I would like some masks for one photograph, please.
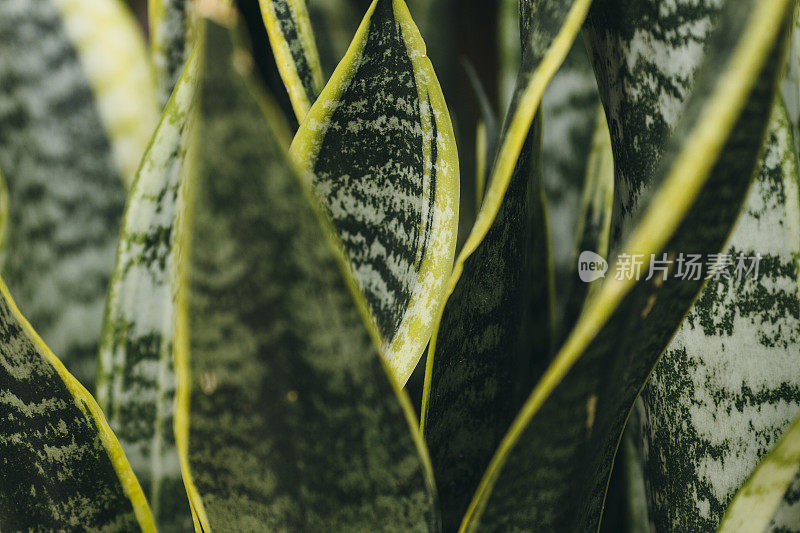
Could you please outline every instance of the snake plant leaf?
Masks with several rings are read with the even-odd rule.
[[[440,497],[444,530],[453,531],[457,528],[493,452],[521,404],[517,386],[527,361],[518,345],[525,325],[528,298],[533,295],[524,278],[533,259],[528,249],[528,236],[535,233],[532,213],[536,208],[530,200],[531,190],[541,185],[541,126],[537,124],[532,130],[501,207],[490,230],[477,250],[467,261],[460,281],[447,303],[440,325],[429,350],[425,389],[428,394],[423,400],[423,429],[431,454]]]
[[[175,397],[175,379],[173,371],[173,348],[177,290],[178,228],[184,205],[182,185],[187,148],[192,129],[198,70],[198,52],[189,59],[158,127],[129,196],[123,220],[116,261],[107,299],[98,362],[97,399],[128,456],[150,502],[156,521],[163,530],[191,530],[191,518],[181,476],[172,428]]]
[[[798,522],[781,523],[781,514],[787,510],[783,504],[789,496],[794,501],[795,513],[792,517],[796,519],[796,492],[800,467],[800,418],[792,423],[778,443],[763,459],[744,485],[738,492],[728,508],[717,530],[720,533],[730,533],[744,531],[786,532],[797,531]]]
[[[563,64],[548,86],[543,98],[544,122],[543,169],[552,237],[557,299],[557,312],[561,322],[572,283],[577,263],[574,256],[575,230],[581,225],[582,193],[587,185],[587,171],[593,146],[593,136],[596,132],[597,109],[600,105],[597,83],[582,39],[578,39],[573,45]],[[560,329],[566,333],[575,322],[560,325]]]
[[[605,281],[584,311],[575,328],[530,395],[492,459],[461,526],[465,530],[503,531],[517,529],[593,530],[598,527],[611,468],[628,412],[658,357],[702,286],[702,281],[675,280],[658,281],[615,276]],[[691,250],[711,253],[720,250],[746,194],[766,128],[784,47],[779,35],[789,12],[790,2],[755,2],[727,4],[718,20],[716,32],[685,108],[656,173],[640,176],[653,190],[650,202],[641,206],[634,231],[621,248],[622,253],[646,255]],[[632,3],[597,0],[589,26],[592,41],[639,53],[615,32],[631,30],[638,14]],[[595,62],[601,75],[601,96],[606,88],[604,69],[637,64],[613,60],[604,51],[595,49]],[[639,37],[646,28],[670,39],[678,34],[663,31],[658,20],[646,17],[632,34]],[[663,23],[688,20],[654,8],[651,13],[665,16]],[[619,97],[603,101],[609,114],[609,103],[620,103]],[[623,12],[635,20],[620,18]],[[636,86],[619,84],[616,89]]]
[[[459,198],[459,170],[452,124],[437,78],[425,50],[425,46],[403,0],[373,0],[351,46],[296,135],[290,151],[332,217],[384,343],[385,357],[400,386],[405,384],[420,359],[432,332],[455,252]]]
[[[152,62],[155,72],[159,102],[163,109],[168,103],[188,58],[191,47],[190,16],[190,0],[148,0],[148,16]]]
[[[567,3],[542,1],[522,7],[528,20],[541,20],[534,29],[525,23],[522,40],[526,45],[517,91],[476,224],[459,256],[447,287],[448,301],[440,315],[428,354],[422,412],[422,425],[431,450],[441,501],[445,530],[452,530],[458,526],[485,468],[533,381],[530,345],[521,346],[529,309],[528,300],[548,278],[542,275],[531,287],[525,277],[534,263],[549,260],[549,253],[533,256],[528,236],[547,235],[544,209],[537,209],[536,184],[541,182],[541,132],[532,123],[545,86],[567,54],[588,10],[588,2]],[[549,346],[549,339],[536,338],[532,346]],[[538,214],[540,222],[534,227],[530,220]],[[524,143],[516,146],[520,134]]]
[[[279,72],[287,89],[298,122],[302,122],[324,86],[324,82],[319,55],[308,11],[308,0],[259,0],[262,14]]]
[[[25,314],[81,382],[92,385],[105,291],[113,264],[114,250],[126,192],[122,181],[130,181],[151,134],[157,107],[143,42],[125,6],[116,0],[9,0],[0,5],[0,77],[4,80],[0,87],[0,167],[5,175],[9,198],[9,229],[3,275]]]
[[[378,335],[365,327],[368,310],[340,246],[334,246],[335,232],[307,182],[300,179],[278,139],[286,128],[273,104],[249,91],[252,61],[241,45],[232,46],[227,29],[210,23],[200,93],[200,130],[190,150],[197,158],[186,197],[192,199],[187,217],[186,299],[180,299],[177,344],[178,401],[176,432],[184,478],[198,525],[203,530],[247,530],[367,531],[379,524],[387,530],[418,531],[436,530],[435,491],[425,448],[417,429],[408,396],[397,388],[377,348]]]
[[[568,288],[564,295],[566,299],[560,332],[568,333],[568,329],[575,324],[585,303],[598,288],[599,284],[583,282],[579,276],[579,261],[583,251],[590,251],[604,258],[608,255],[614,191],[614,165],[610,134],[604,112],[600,109],[596,115],[593,138],[586,168],[586,176],[577,223],[576,237],[570,263],[570,276]]]
[[[5,531],[54,530],[155,531],[155,527],[146,500],[121,448],[94,399],[46,346],[17,308],[4,283],[0,280],[0,418],[3,422],[0,441],[0,523]]]
[[[739,486],[800,413],[800,287],[798,283],[800,248],[800,178],[791,125],[782,102],[775,108],[761,169],[721,260],[731,262],[725,273],[710,280],[667,348],[642,393],[644,412],[641,434],[651,519],[657,529],[684,530],[714,530]],[[757,273],[754,260],[759,256]]]
[[[795,12],[794,27],[792,33],[789,57],[787,69],[782,88],[782,94],[793,130],[796,149],[800,152],[800,4],[797,5]]]

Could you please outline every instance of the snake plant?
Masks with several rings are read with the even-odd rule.
[[[407,0],[1,0],[0,13],[0,531],[714,531],[800,531],[800,34],[797,3],[789,0]]]

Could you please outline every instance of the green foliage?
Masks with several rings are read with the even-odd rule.
[[[9,0],[0,4],[0,435],[0,530],[221,531],[800,531],[800,292],[799,29],[791,0],[496,0],[482,33],[465,36],[461,29],[474,7],[448,0],[163,0],[132,3],[148,15],[147,33],[135,27],[122,0]],[[723,258],[760,256],[758,276],[714,275]],[[587,282],[578,260],[586,250],[608,259],[606,276]],[[707,263],[700,277],[679,277],[685,254],[699,254]],[[455,70],[461,48],[474,51],[475,40],[492,53],[467,57],[462,78]],[[641,276],[624,275],[625,259],[638,259]]]

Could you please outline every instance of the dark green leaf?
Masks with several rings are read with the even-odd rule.
[[[297,133],[290,150],[327,208],[345,248],[385,346],[385,358],[401,386],[406,383],[429,341],[443,298],[455,251],[459,196],[459,170],[453,131],[446,105],[423,42],[403,0],[374,0],[349,50]]]
[[[617,167],[617,191],[624,196],[629,222],[634,229],[619,251],[643,256],[645,273],[641,280],[609,276],[586,307],[575,329],[527,400],[489,466],[462,526],[468,530],[505,531],[518,527],[570,531],[597,529],[610,471],[629,409],[657,360],[703,283],[657,276],[646,282],[649,255],[665,253],[668,257],[686,250],[708,253],[719,251],[734,223],[751,180],[765,132],[783,54],[783,40],[778,37],[790,10],[790,2],[740,2],[728,4],[718,19],[713,9],[702,16],[710,28],[714,19],[719,21],[696,81],[662,109],[657,98],[648,107],[633,98],[637,94],[646,97],[645,87],[662,96],[662,89],[641,75],[640,65],[623,54],[639,55],[641,49],[622,38],[624,34],[667,48],[686,45],[679,32],[667,32],[663,25],[679,22],[697,30],[697,25],[658,7],[662,4],[608,0],[597,0],[588,25],[606,111],[609,117]],[[667,111],[681,117],[654,172],[630,173],[634,147],[650,155],[663,151],[663,137],[648,137],[652,130],[640,128],[620,138],[616,124],[635,121],[631,113],[643,113],[642,126]],[[666,53],[658,56],[672,68],[675,60]]]
[[[93,398],[43,343],[16,307],[4,283],[0,280],[0,419],[3,423],[0,435],[0,523],[4,531],[42,531],[91,530],[117,532],[136,531],[155,532],[155,525],[143,493],[120,446]]]
[[[308,9],[308,0],[259,0],[264,21],[278,68],[287,90],[298,121],[302,122],[321,91],[324,83],[315,37],[311,25]]]
[[[286,129],[265,95],[254,96],[247,87],[253,60],[243,48],[231,44],[227,30],[212,24],[207,29],[207,52],[201,86],[201,125],[196,144],[191,149],[197,160],[190,187],[188,282],[179,315],[177,366],[179,382],[176,428],[183,473],[196,519],[204,530],[369,531],[377,527],[390,531],[427,531],[437,529],[433,482],[425,449],[415,424],[407,396],[396,388],[364,323],[368,308],[354,282],[327,218],[312,208],[310,186],[297,178],[278,139]]]

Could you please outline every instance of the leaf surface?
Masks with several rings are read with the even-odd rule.
[[[641,418],[644,456],[644,470],[649,490],[650,516],[656,527],[683,530],[714,530],[732,497],[762,456],[766,455],[800,412],[800,287],[797,282],[800,251],[800,183],[791,125],[782,102],[776,105],[757,181],[748,194],[746,204],[718,264],[720,274],[710,279],[656,366],[642,394],[644,414]],[[753,258],[758,257],[758,272]]]
[[[114,250],[126,193],[122,181],[130,182],[152,131],[156,109],[143,42],[125,6],[114,0],[9,0],[0,5],[0,76],[4,81],[0,86],[0,166],[7,181],[9,197],[9,230],[4,277],[26,315],[81,382],[92,386],[105,291],[113,264]]]
[[[39,530],[87,530],[156,532],[147,502],[122,450],[93,398],[45,345],[16,307],[4,283],[0,280],[0,418],[3,422],[0,439],[0,522],[4,530],[18,531]]]
[[[497,450],[462,523],[463,530],[502,531],[517,528],[593,531],[598,525],[612,463],[628,413],[637,394],[702,284],[672,279],[663,282],[607,279],[584,311],[575,329],[530,395]],[[786,19],[789,3],[739,2],[724,11],[703,67],[673,136],[655,173],[626,176],[643,180],[638,192],[649,190],[652,200],[637,206],[636,229],[620,248],[628,254],[668,254],[681,250],[718,251],[732,226],[750,181],[766,127],[783,49],[776,45],[781,27],[773,21]],[[620,13],[638,17],[642,4],[600,0],[594,6],[588,27],[593,43],[618,45],[617,31],[630,31],[632,21],[623,19]],[[628,84],[608,85],[609,79],[619,83],[620,66],[634,65],[595,49],[595,64],[601,75],[601,91],[612,128],[612,142],[617,110],[610,106],[625,100],[603,94],[606,88],[637,88],[635,74]],[[643,17],[647,27],[658,34],[663,29],[653,18]],[[637,51],[622,43],[619,49]],[[665,11],[666,21],[676,21]],[[615,145],[615,161],[621,161]]]
[[[179,222],[183,216],[184,194],[182,187],[187,149],[192,129],[199,60],[196,52],[190,58],[162,118],[130,194],[123,220],[116,261],[107,299],[98,363],[97,398],[129,458],[151,504],[157,523],[166,530],[185,530],[191,528],[191,519],[181,476],[172,428],[176,386],[173,364],[176,301],[178,288]]]
[[[548,305],[552,288],[548,234],[541,178],[541,125],[531,126],[545,86],[567,54],[588,8],[588,3],[541,2],[529,7],[543,21],[533,30],[523,28],[524,54],[515,96],[475,227],[459,256],[448,286],[448,298],[429,349],[422,413],[424,433],[430,447],[443,510],[443,521],[446,531],[457,528],[484,471],[540,369],[544,367],[550,354],[552,308]],[[521,132],[524,145],[515,147]]]
[[[334,230],[313,198],[309,184],[296,175],[278,139],[287,130],[273,104],[249,91],[252,62],[243,47],[232,45],[226,29],[209,24],[200,98],[202,127],[191,152],[198,158],[189,189],[188,246],[186,299],[181,299],[177,344],[178,401],[176,434],[184,476],[198,527],[204,530],[373,530],[377,525],[389,531],[427,531],[436,529],[435,491],[425,448],[415,426],[408,397],[394,385],[365,323],[367,308],[338,246],[333,246]]]
[[[742,488],[738,492],[728,508],[717,531],[723,533],[745,531],[796,531],[798,523],[783,524],[783,529],[778,529],[776,521],[782,518],[781,513],[786,511],[783,504],[788,496],[796,500],[798,473],[800,469],[800,421],[795,420],[774,448],[761,462]],[[794,495],[787,495],[794,490]]]
[[[286,87],[298,122],[302,122],[324,86],[324,81],[320,60],[308,10],[308,0],[259,0],[262,14],[279,71]]]
[[[167,105],[188,58],[191,46],[189,4],[189,0],[148,0],[148,8],[151,54],[157,85],[159,102],[163,108]]]
[[[385,346],[385,357],[399,384],[404,385],[419,361],[431,335],[452,264],[456,242],[459,196],[459,170],[452,124],[433,68],[425,53],[425,46],[403,0],[375,0],[371,5],[346,55],[295,137],[290,151],[331,215]]]

